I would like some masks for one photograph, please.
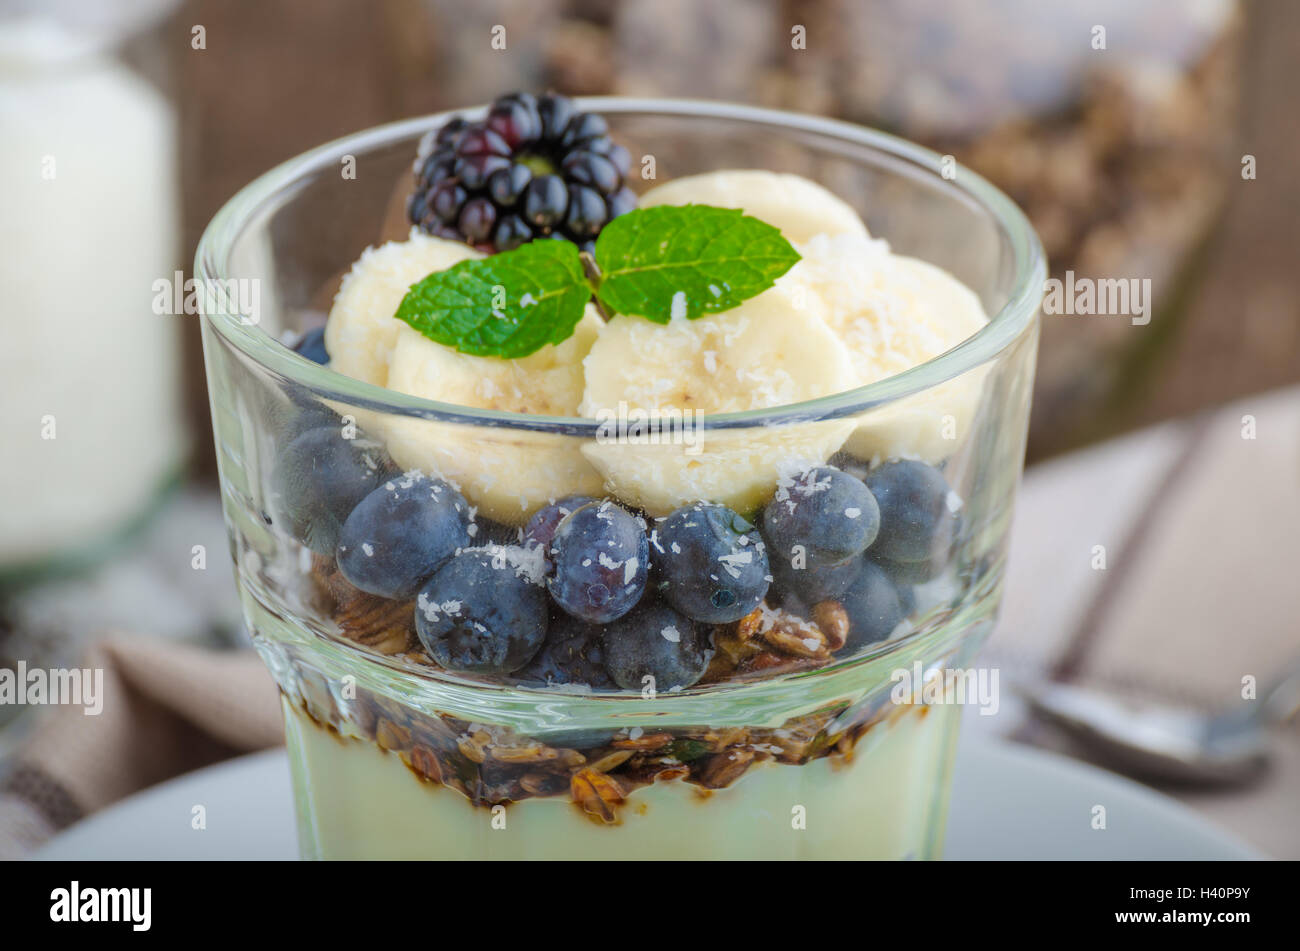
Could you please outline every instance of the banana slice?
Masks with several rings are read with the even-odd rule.
[[[797,403],[854,386],[854,374],[845,350],[821,317],[822,300],[783,278],[772,288],[730,311],[694,320],[675,320],[666,326],[631,316],[617,316],[606,326],[585,360],[586,389],[578,412],[608,425],[601,438],[583,445],[583,451],[605,477],[607,491],[658,516],[698,499],[724,503],[745,514],[766,503],[780,477],[826,461],[841,445],[856,425],[850,420],[706,431],[698,429],[699,414],[729,413]],[[637,421],[669,417],[684,421],[669,432],[638,430]]]
[[[982,328],[988,321],[977,295],[946,271],[919,259],[891,254],[886,242],[855,236],[819,236],[798,247],[803,258],[790,273],[791,279],[802,282],[824,303],[827,323],[847,349],[857,377],[853,385],[863,385],[897,374],[942,354]],[[863,414],[845,449],[863,459],[905,456],[937,463],[953,453],[973,422],[987,369],[982,367],[907,399]]]
[[[545,503],[569,494],[593,494],[600,490],[602,479],[580,451],[578,438],[516,430],[389,417],[383,422],[389,454],[402,466],[440,475],[457,483],[469,501],[491,518],[516,525]],[[464,406],[542,415],[574,416],[583,394],[583,362],[605,325],[590,305],[572,336],[558,345],[549,345],[526,357],[514,360],[466,355],[430,340],[403,324],[398,327],[387,387],[412,395]]]
[[[471,258],[480,258],[482,254],[463,244],[427,235],[413,228],[409,239],[401,242],[394,241],[365,251],[342,282],[326,326],[325,341],[331,368],[353,378],[381,386],[387,385],[390,362],[399,329],[406,326],[393,317],[410,287],[430,274]]]
[[[674,179],[649,190],[639,200],[640,207],[697,203],[726,208],[737,208],[778,228],[787,239],[794,243],[806,242],[818,234],[851,234],[867,236],[866,226],[856,212],[841,199],[820,185],[800,176],[763,170],[723,170]]]

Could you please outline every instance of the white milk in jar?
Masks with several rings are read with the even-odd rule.
[[[175,112],[165,96],[115,57],[112,38],[74,32],[50,17],[8,17],[0,6],[0,236],[0,536],[0,573],[58,560],[96,546],[148,508],[181,463],[185,444],[179,388],[181,320],[190,318],[153,313],[154,281],[172,276],[180,254]]]

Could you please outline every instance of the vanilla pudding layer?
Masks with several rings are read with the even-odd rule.
[[[634,790],[618,810],[616,824],[599,824],[564,796],[536,797],[494,808],[475,806],[457,790],[419,779],[397,754],[321,726],[287,698],[283,705],[297,803],[301,852],[308,859],[889,859],[938,857],[959,707],[903,707],[865,732],[848,757],[826,756],[801,765],[761,762],[725,789],[709,791],[681,781],[660,782]]]

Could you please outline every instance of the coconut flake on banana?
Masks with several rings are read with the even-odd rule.
[[[797,245],[821,234],[852,234],[867,237],[866,226],[852,207],[824,187],[801,176],[764,170],[723,170],[678,178],[652,188],[639,199],[639,206],[644,208],[660,205],[702,204],[725,208],[737,208],[779,229],[787,240]]]
[[[603,481],[580,451],[580,439],[537,432],[388,417],[384,424],[388,451],[401,466],[438,474],[457,483],[469,501],[490,517],[508,524],[522,523],[535,509],[565,495],[596,493]],[[419,397],[470,407],[547,416],[576,416],[583,391],[583,362],[604,325],[593,306],[589,306],[573,335],[558,345],[549,345],[520,360],[467,355],[428,339],[406,325],[400,326],[389,375],[388,388]]]
[[[939,356],[982,328],[988,321],[977,295],[945,270],[920,260],[891,253],[886,242],[857,235],[819,235],[797,247],[803,259],[788,273],[824,302],[824,320],[847,349],[856,377],[853,386],[869,384],[897,374]],[[976,413],[985,371],[981,367],[902,401],[864,413],[844,448],[861,459],[910,457],[936,463],[949,456],[966,435]]]
[[[804,258],[767,291],[722,314],[658,324],[635,316],[616,316],[605,326],[590,306],[572,338],[520,360],[469,356],[427,339],[392,317],[409,287],[430,273],[482,255],[466,246],[413,231],[409,240],[367,250],[344,281],[328,323],[326,341],[335,369],[361,380],[444,403],[531,414],[621,419],[706,415],[777,407],[830,395],[899,373],[950,349],[987,321],[976,295],[946,272],[919,260],[893,255],[885,242],[872,240],[854,210],[823,187],[800,177],[757,170],[732,170],[687,177],[656,187],[642,197],[641,206],[695,203],[737,208],[778,227]],[[382,430],[397,463],[451,478],[487,516],[516,524],[544,503],[567,494],[598,494],[602,489],[657,516],[703,498],[750,513],[766,502],[779,478],[824,462],[843,446],[861,458],[918,457],[937,462],[949,455],[977,411],[983,371],[974,371],[915,397],[852,419],[685,433],[589,441],[504,428],[497,430],[410,419],[363,420],[362,425]]]
[[[367,250],[345,278],[327,324],[326,340],[333,370],[410,395],[462,406],[554,416],[574,416],[583,391],[582,362],[603,324],[591,306],[571,338],[519,360],[470,356],[427,339],[393,317],[408,289],[429,274],[482,255],[465,245],[413,231],[409,240]],[[600,488],[600,478],[578,449],[577,441],[549,434],[466,426],[367,413],[357,418],[363,428],[383,436],[396,463],[456,481],[470,502],[490,517],[509,523],[519,522],[547,501],[573,493],[589,493]]]
[[[366,249],[343,280],[326,324],[325,343],[331,358],[331,369],[356,379],[386,387],[390,362],[399,329],[405,326],[393,316],[411,286],[431,273],[444,270],[464,260],[484,257],[481,253],[464,244],[430,236],[413,228],[408,240]]]
[[[855,385],[849,356],[823,319],[824,303],[795,282],[781,278],[774,287],[728,311],[694,320],[676,319],[663,326],[635,316],[615,316],[603,330],[585,360],[586,386],[579,413],[600,419],[684,415],[684,431],[657,435],[658,443],[619,437],[586,442],[582,450],[605,477],[607,489],[620,499],[644,508],[652,515],[664,515],[684,504],[700,500],[722,502],[741,512],[752,512],[767,501],[780,477],[823,462],[838,449],[854,428],[853,421],[787,424],[745,429],[689,431],[694,414],[717,414],[776,407],[832,394]]]

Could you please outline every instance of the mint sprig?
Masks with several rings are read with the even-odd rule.
[[[433,273],[411,287],[394,315],[428,338],[471,355],[519,358],[535,352],[545,345],[560,343],[572,334],[592,293],[576,246],[566,241],[538,240],[506,253],[461,262],[446,270]]]
[[[431,340],[472,355],[518,359],[571,336],[593,294],[607,312],[639,316],[663,324],[676,317],[692,319],[730,309],[769,288],[801,258],[777,228],[737,210],[701,205],[640,208],[614,219],[601,232],[587,268],[576,246],[566,241],[537,240],[510,251],[460,263],[430,275],[411,287],[394,315]]]
[[[612,312],[637,315],[664,324],[676,315],[691,319],[731,309],[772,286],[774,282],[801,258],[776,227],[736,210],[700,205],[643,208],[616,218],[603,229],[596,243],[596,260],[603,276],[597,290],[598,299]]]

